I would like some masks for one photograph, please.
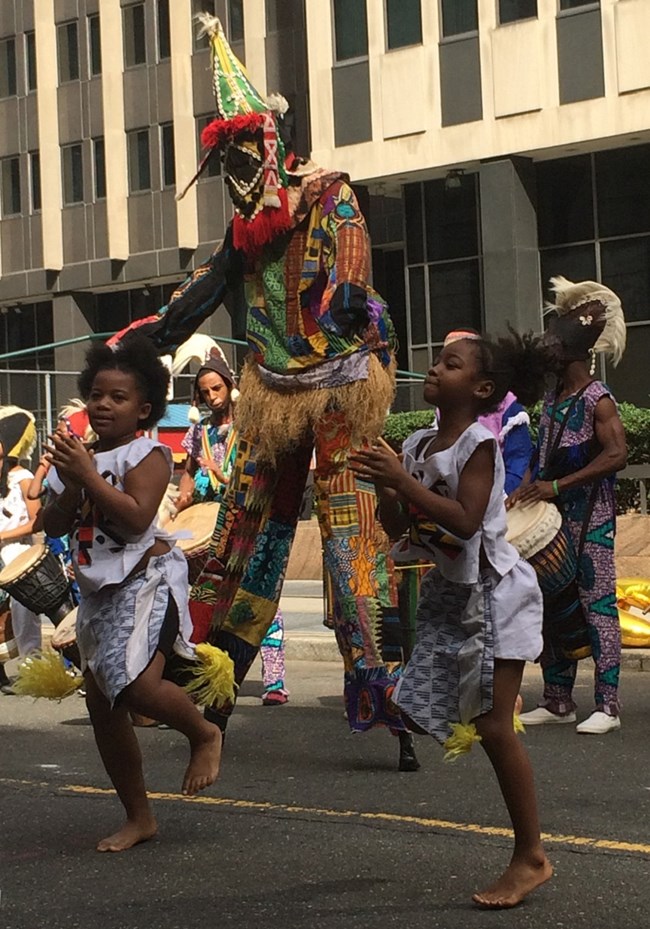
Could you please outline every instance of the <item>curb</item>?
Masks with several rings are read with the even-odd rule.
[[[296,660],[334,662],[341,662],[341,657],[336,641],[334,632],[294,633],[287,631],[285,635],[285,653],[287,660]],[[650,648],[623,648],[621,656],[621,669],[629,671],[650,672]],[[43,627],[43,645],[49,644],[54,629]]]

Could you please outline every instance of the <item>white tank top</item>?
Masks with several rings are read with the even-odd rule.
[[[158,526],[156,518],[140,536],[126,536],[115,526],[107,521],[99,509],[84,495],[80,517],[70,534],[73,564],[81,595],[86,596],[108,585],[119,584],[128,576],[157,538],[168,538],[167,533]],[[96,452],[93,460],[96,468],[103,478],[119,490],[124,491],[124,476],[142,461],[155,449],[160,449],[164,455],[171,473],[173,469],[172,454],[167,446],[145,437],[140,437],[127,444],[108,451]],[[48,474],[48,485],[55,494],[63,493],[64,485],[53,467]]]
[[[424,487],[449,499],[456,499],[462,470],[479,445],[489,441],[494,451],[494,482],[481,527],[469,540],[460,539],[411,507],[411,524],[408,534],[394,545],[390,556],[397,562],[434,559],[446,579],[463,584],[475,584],[479,579],[479,555],[482,547],[488,561],[500,576],[504,576],[520,560],[517,551],[505,540],[506,522],[503,489],[505,476],[502,457],[492,434],[482,425],[473,422],[450,448],[427,455],[427,451],[437,432],[437,427],[419,431],[408,437],[403,446],[403,465]]]

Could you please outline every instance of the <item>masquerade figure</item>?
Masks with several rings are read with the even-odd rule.
[[[35,520],[40,506],[39,501],[28,499],[28,492],[33,474],[20,463],[32,454],[37,439],[33,414],[14,406],[0,407],[0,558],[3,565],[7,565],[29,548]],[[20,655],[27,655],[41,646],[41,622],[39,617],[22,604],[11,598],[10,605],[13,627]],[[1,682],[3,693],[14,693],[8,681],[3,674]]]
[[[362,731],[380,723],[400,734],[402,767],[413,771],[417,766],[410,736],[390,698],[397,677],[383,660],[382,620],[397,609],[391,601],[385,568],[377,557],[374,486],[356,477],[348,465],[348,453],[378,437],[394,393],[394,332],[384,301],[370,286],[370,244],[364,220],[346,177],[287,153],[281,129],[285,103],[279,96],[263,101],[229,47],[218,19],[202,16],[203,27],[210,39],[217,118],[204,130],[203,143],[209,149],[198,172],[219,153],[234,206],[234,216],[221,247],[176,292],[157,316],[133,324],[152,339],[160,352],[174,351],[242,283],[247,306],[247,339],[250,351],[240,382],[236,424],[239,435],[234,469],[220,509],[208,563],[190,595],[194,627],[233,656],[237,684],[244,678],[275,615],[314,446],[316,451],[315,492],[326,566],[333,580],[338,608],[337,640],[344,658],[347,717],[353,730]],[[207,716],[225,727],[232,706],[207,709]]]
[[[625,322],[619,298],[601,283],[588,281],[575,284],[562,277],[551,278],[556,300],[548,309],[554,314],[544,338],[554,358],[558,379],[556,389],[545,396],[539,430],[537,469],[527,473],[521,488],[509,497],[509,505],[552,499],[559,506],[577,557],[577,585],[595,666],[595,711],[577,726],[578,733],[603,734],[620,728],[618,692],[621,642],[615,591],[614,537],[616,520],[614,487],[616,471],[626,466],[626,438],[610,388],[593,377],[596,352],[604,352],[617,364],[625,348]],[[544,649],[540,661],[544,679],[544,694],[541,706],[521,716],[526,725],[576,722],[576,706],[572,694],[578,663],[556,646],[549,629],[545,628]]]

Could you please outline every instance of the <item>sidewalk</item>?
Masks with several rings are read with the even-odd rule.
[[[323,625],[324,610],[323,587],[321,580],[287,580],[284,585],[280,604],[283,614],[285,626],[285,640],[286,656],[288,660],[339,661],[340,656],[333,631]],[[650,672],[650,648],[627,648],[622,651],[621,667],[629,670]],[[49,641],[53,628],[49,620],[43,620],[43,633],[44,641]]]

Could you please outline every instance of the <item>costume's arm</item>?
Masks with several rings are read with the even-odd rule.
[[[241,254],[234,249],[232,242],[232,226],[229,226],[223,243],[206,262],[194,271],[173,294],[167,306],[161,308],[156,315],[135,321],[129,326],[109,339],[107,344],[114,346],[133,334],[145,335],[152,340],[160,354],[171,354],[192,335],[205,319],[209,317],[224,300],[228,291],[237,285],[242,275]]]
[[[360,337],[372,322],[376,322],[382,317],[387,318],[385,304],[372,290],[369,284],[371,269],[371,247],[366,224],[353,191],[348,184],[342,182],[331,198],[333,202],[326,217],[325,224],[333,258],[333,265],[330,274],[330,283],[335,287],[320,322],[327,329],[331,327],[338,330],[336,334],[347,338]]]

